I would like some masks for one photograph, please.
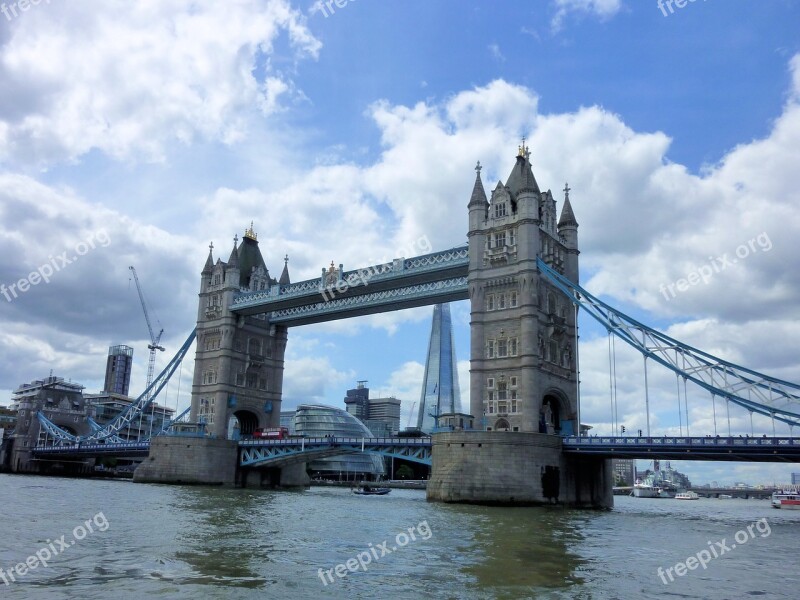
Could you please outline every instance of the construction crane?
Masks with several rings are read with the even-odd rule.
[[[165,348],[159,344],[163,333],[163,327],[159,332],[157,336],[154,333],[150,320],[146,304],[139,280],[134,266],[130,266],[129,268],[133,275],[140,300],[146,321],[150,337],[151,343],[147,346],[150,351],[147,376],[146,390],[151,386],[154,375],[156,349],[163,352]]]

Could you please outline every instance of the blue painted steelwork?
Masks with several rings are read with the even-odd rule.
[[[87,422],[93,432],[101,431],[103,427],[99,424],[91,417],[87,417]],[[108,441],[114,443],[122,443],[125,441],[118,436],[114,435],[115,436],[109,436]]]
[[[101,429],[97,430],[86,436],[77,436],[70,434],[53,423],[41,412],[37,413],[37,417],[47,434],[53,438],[55,445],[82,442],[98,442],[118,438],[117,434],[126,428],[144,412],[160,393],[179,366],[194,341],[197,330],[193,330],[187,339],[167,366],[144,392],[132,403],[116,417]]]
[[[562,450],[566,454],[587,454],[604,456],[610,458],[630,458],[653,459],[767,462],[800,462],[800,438],[780,437],[626,437],[584,437],[571,436],[563,438]]]
[[[185,418],[188,416],[191,410],[191,406],[189,406],[181,413],[176,417],[168,422],[165,426],[160,433],[166,433]]]
[[[247,440],[239,443],[240,453],[240,467],[279,467],[345,453],[355,453],[368,452],[390,457],[400,458],[427,465],[431,465],[431,438],[366,438],[322,437],[320,438],[292,438],[281,440]]]
[[[568,280],[538,258],[537,265],[548,281],[556,287],[603,325],[607,330],[626,342],[648,358],[666,367],[685,379],[691,381],[712,394],[728,400],[753,412],[772,417],[791,426],[800,425],[800,385],[769,376],[726,361],[676,340],[635,320],[600,300],[578,285]]]

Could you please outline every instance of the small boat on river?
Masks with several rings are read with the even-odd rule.
[[[385,495],[391,492],[391,488],[374,487],[367,485],[362,485],[352,490],[354,494],[361,495]]]

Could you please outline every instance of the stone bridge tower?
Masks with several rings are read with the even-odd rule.
[[[205,422],[207,433],[219,438],[230,438],[237,426],[241,435],[251,435],[258,427],[278,427],[279,421],[287,330],[284,326],[270,325],[265,315],[239,316],[229,311],[228,307],[238,292],[264,290],[279,283],[270,275],[258,246],[257,236],[252,227],[245,232],[240,246],[236,237],[228,262],[213,259],[213,244],[202,273],[197,322],[197,342],[190,417],[192,422]],[[280,284],[289,284],[288,268],[285,263]]]
[[[469,263],[468,282],[471,311],[470,409],[478,430],[437,433],[432,436],[432,472],[427,488],[427,498],[434,501],[516,505],[557,503],[578,507],[611,507],[613,503],[610,460],[564,456],[560,436],[579,433],[576,318],[574,306],[542,277],[537,266],[537,257],[573,281],[578,282],[578,225],[570,204],[568,185],[560,217],[551,191],[541,192],[532,171],[529,151],[523,140],[507,183],[497,182],[489,202],[480,177],[480,163],[469,205]]]
[[[577,415],[578,390],[575,310],[565,297],[542,278],[536,264],[537,257],[575,282],[578,277],[578,255],[577,224],[569,200],[569,187],[565,187],[565,199],[559,219],[552,192],[541,192],[531,169],[529,149],[522,143],[507,183],[498,182],[488,202],[480,175],[480,164],[469,206],[469,228],[470,264],[468,277],[471,306],[471,373],[470,410],[483,430],[571,434],[578,432]]]
[[[238,468],[237,435],[251,435],[257,427],[279,427],[285,350],[287,341],[286,326],[270,324],[265,315],[239,316],[228,310],[234,298],[239,292],[266,290],[275,285],[289,285],[288,258],[279,281],[271,278],[258,246],[257,236],[251,224],[240,244],[236,238],[228,261],[214,260],[212,243],[201,277],[196,333],[197,339],[190,417],[191,423],[205,423],[205,435],[181,436],[157,436],[152,440],[148,458],[135,470],[134,481],[149,483],[182,483],[232,485],[248,485],[248,473]],[[250,479],[249,485],[306,486],[309,482],[304,463],[281,468],[265,469]]]

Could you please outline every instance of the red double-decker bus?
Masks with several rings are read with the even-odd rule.
[[[287,427],[278,427],[276,428],[259,428],[254,431],[253,436],[254,438],[269,439],[285,439],[289,437],[289,432]]]

